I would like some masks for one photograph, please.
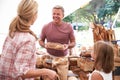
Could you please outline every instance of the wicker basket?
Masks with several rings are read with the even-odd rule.
[[[77,60],[77,66],[81,68],[79,69],[82,69],[84,71],[93,71],[94,61],[89,58],[83,57],[79,57]]]

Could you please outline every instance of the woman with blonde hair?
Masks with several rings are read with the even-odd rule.
[[[35,69],[36,65],[36,47],[35,45],[37,38],[33,31],[31,29],[30,31],[30,26],[34,23],[37,17],[38,7],[38,3],[36,1],[32,0],[21,0],[18,7],[17,16],[14,18],[9,27],[9,33],[4,42],[1,56],[0,61],[0,80],[24,80],[22,79],[29,80],[34,80],[34,77],[46,76],[50,80],[55,80],[56,76],[57,76],[56,72],[53,71],[48,69]]]

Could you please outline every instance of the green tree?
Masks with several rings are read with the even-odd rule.
[[[107,19],[111,20],[113,15],[113,18],[116,13],[117,13],[120,6],[120,1],[118,0],[105,0],[105,2],[98,10],[97,14],[99,19],[104,19],[102,20]]]
[[[72,22],[82,23],[86,23],[88,27],[90,25],[87,23],[91,22],[95,22],[103,24],[105,22],[109,20],[114,19],[115,15],[118,11],[118,10],[120,7],[120,0],[92,0],[89,4],[82,8],[77,9],[77,10],[68,16],[64,18],[65,21],[73,23]]]
[[[72,23],[74,17],[71,13],[70,15],[65,17],[64,19],[63,17],[63,21]]]

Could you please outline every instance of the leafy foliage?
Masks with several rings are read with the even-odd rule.
[[[73,23],[74,22],[81,23],[85,23],[94,22],[103,24],[104,22],[110,20],[114,19],[115,15],[118,11],[118,10],[120,7],[120,0],[92,0],[88,5],[82,8],[77,9],[77,10],[68,16],[63,19],[64,21]],[[86,25],[86,26],[90,26],[88,25],[90,24]],[[81,30],[81,27],[80,28]]]

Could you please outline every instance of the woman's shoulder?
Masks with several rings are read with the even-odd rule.
[[[34,42],[36,40],[34,36],[29,33],[19,32],[16,33],[16,38],[23,39],[20,41],[33,41]]]

